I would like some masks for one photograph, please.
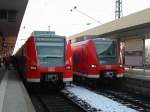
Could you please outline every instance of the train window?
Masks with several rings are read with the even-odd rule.
[[[36,48],[38,57],[38,61],[40,65],[47,66],[59,66],[64,65],[65,58],[64,55],[65,50],[64,46],[65,48],[65,42],[63,38],[63,41],[58,41],[60,42],[55,41],[51,41],[47,42],[43,41],[44,42],[36,42]]]
[[[100,65],[101,64],[117,64],[118,62],[118,57],[117,53],[118,55],[117,50],[117,42],[112,40],[104,40],[100,39],[102,40],[96,40],[95,43],[96,50]]]
[[[76,39],[76,42],[79,42],[84,40],[84,37],[80,37]]]
[[[64,48],[60,46],[48,46],[50,47],[46,46],[37,46],[38,56],[41,57],[47,57],[45,56],[54,57],[63,57],[63,55],[64,55],[62,51],[64,51]]]

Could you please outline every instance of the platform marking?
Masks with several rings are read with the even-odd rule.
[[[8,71],[6,71],[4,75],[2,81],[1,79],[0,88],[0,112],[2,112],[4,99],[5,95],[6,87],[7,87],[8,77]]]

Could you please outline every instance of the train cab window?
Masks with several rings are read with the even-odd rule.
[[[59,66],[64,65],[65,61],[65,42],[64,38],[60,38],[59,40],[56,36],[56,38],[51,38],[50,40],[44,41],[39,41],[41,42],[37,41],[36,44],[36,48],[38,57],[38,61],[40,65],[47,66]]]
[[[102,64],[117,64],[118,62],[118,57],[117,53],[118,55],[117,48],[117,41],[116,41],[109,39],[103,39],[105,40],[101,39],[97,39],[93,42],[95,42],[95,44],[98,60],[99,58],[99,63]]]

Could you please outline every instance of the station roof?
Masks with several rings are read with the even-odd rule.
[[[25,10],[28,0],[0,0],[0,32],[3,32],[7,34],[7,35],[11,34],[9,35],[13,34],[17,35],[19,31],[20,26]]]
[[[148,33],[150,32],[150,8],[143,10],[127,16],[125,16],[121,18],[101,25],[87,30],[76,34],[69,37],[71,40],[82,36],[89,35],[107,35],[111,36],[115,38],[124,38],[125,40],[125,37],[134,36],[143,34]]]
[[[9,44],[12,43],[11,47],[13,50],[13,47],[15,43],[19,30],[24,14],[28,1],[29,0],[0,0],[0,54],[2,54],[2,52],[3,48],[1,46],[2,42],[2,38],[5,38],[7,40],[7,44],[8,44],[7,48],[5,52],[7,52],[8,49],[10,49]],[[12,41],[14,42],[9,42]]]

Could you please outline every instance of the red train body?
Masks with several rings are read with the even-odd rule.
[[[120,44],[116,40],[100,38],[96,38],[98,39],[90,39],[72,44],[73,62],[74,71],[76,76],[81,77],[81,76],[89,79],[93,79],[108,78],[114,79],[115,78],[119,78],[123,77],[124,69],[123,65],[122,67],[123,62],[121,53],[120,48]]]
[[[69,40],[62,36],[55,35],[54,32],[42,31],[34,31],[32,34],[25,43],[14,56],[16,61],[15,60],[15,65],[17,68],[21,73],[27,82],[37,83],[44,82],[52,82],[56,84],[60,84],[70,82],[72,81],[72,77],[73,72],[72,67],[71,48],[71,46]]]

